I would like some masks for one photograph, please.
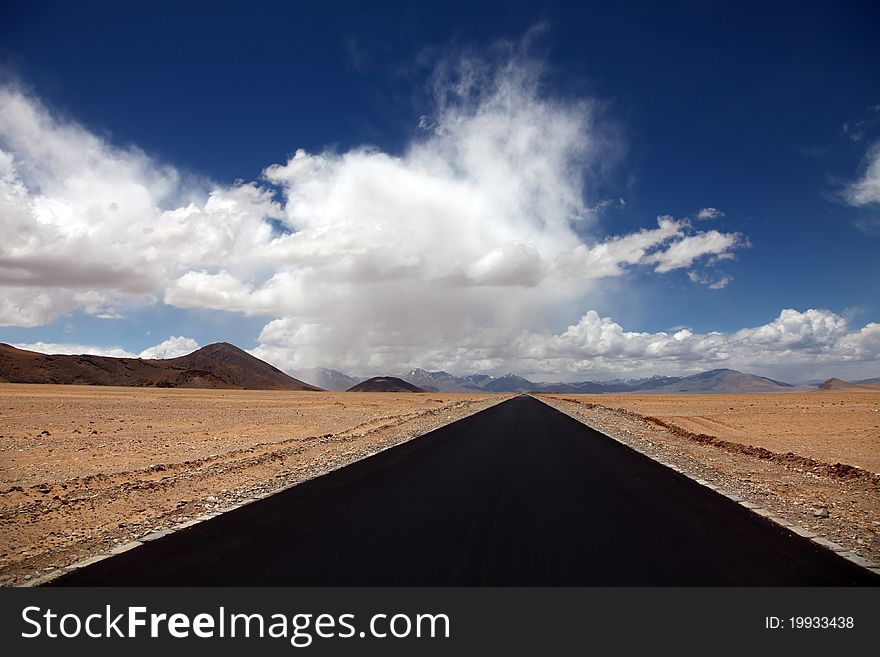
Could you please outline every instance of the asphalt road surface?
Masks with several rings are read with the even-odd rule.
[[[55,580],[54,585],[744,585],[878,585],[880,578],[760,517],[530,397],[518,397],[382,453]]]

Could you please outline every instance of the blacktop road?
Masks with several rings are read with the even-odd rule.
[[[51,585],[263,585],[286,586],[374,585],[379,586],[473,585],[624,586],[631,585],[824,586],[880,584],[879,577],[761,517],[722,496],[600,434],[531,397],[518,397],[364,460],[56,579]]]

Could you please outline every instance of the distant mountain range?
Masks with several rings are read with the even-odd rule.
[[[419,368],[394,376],[375,377],[365,380],[332,369],[314,368],[299,370],[290,375],[228,343],[211,344],[185,356],[171,359],[118,358],[88,355],[49,355],[20,349],[0,342],[0,382],[108,385],[120,386],[253,389],[266,390],[395,391],[422,391],[452,393],[504,393],[537,392],[573,394],[630,393],[723,393],[778,392],[815,389],[811,386],[798,386],[730,369],[717,369],[685,377],[658,376],[597,382],[548,383],[531,381],[512,373],[499,377],[483,374],[474,374],[458,377],[444,371],[430,371]],[[818,385],[820,390],[880,390],[880,377],[852,382],[832,378]]]
[[[345,391],[364,380],[363,378],[358,378],[350,376],[333,369],[318,367],[295,370],[290,373],[298,379],[325,390],[338,392]]]
[[[40,383],[179,388],[209,388],[275,390],[316,390],[317,388],[294,378],[263,361],[228,343],[211,344],[185,356],[169,359],[118,358],[88,355],[50,355],[18,349],[7,344],[0,343],[0,381],[14,383]]]
[[[456,377],[444,371],[431,372],[420,368],[416,368],[397,376],[407,382],[429,391],[450,392],[485,392],[486,390],[479,384],[467,377]],[[486,375],[471,375],[477,377],[484,376],[483,385],[493,378]]]
[[[641,393],[744,393],[777,392],[807,390],[812,386],[798,386],[764,377],[728,369],[717,369],[685,377],[654,376],[643,378],[626,378],[599,382],[589,381],[565,383],[561,382],[535,382],[511,373],[500,377],[483,374],[475,374],[458,377],[444,371],[432,371],[416,368],[394,376],[427,391],[454,393],[505,393],[538,392],[568,394]],[[297,377],[317,386],[330,390],[346,390],[361,380],[336,371],[320,368],[293,372]],[[858,384],[868,384],[875,379],[854,382]]]
[[[401,379],[425,389],[446,392],[478,392],[503,393],[535,392],[577,394],[625,393],[630,392],[661,393],[719,393],[791,391],[798,388],[790,384],[729,369],[718,369],[686,377],[655,376],[637,379],[621,379],[603,382],[544,383],[531,381],[511,373],[501,377],[494,377],[487,375],[472,375],[464,377],[455,377],[446,372],[432,372],[421,369],[415,369],[397,376]]]

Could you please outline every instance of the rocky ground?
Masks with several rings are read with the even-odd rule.
[[[594,428],[657,459],[674,465],[693,478],[707,481],[722,491],[736,495],[795,525],[835,542],[876,563],[880,562],[880,474],[842,462],[831,463],[791,452],[775,452],[761,445],[761,427],[755,427],[754,439],[746,442],[726,440],[708,434],[692,432],[667,419],[641,415],[628,409],[608,405],[606,396],[538,395],[543,401]],[[821,424],[822,419],[814,415],[812,422]]]
[[[314,477],[464,417],[509,398],[503,395],[309,393],[199,390],[173,390],[1,384],[0,395],[0,585],[23,585],[47,573],[124,545],[152,533],[180,525]]]

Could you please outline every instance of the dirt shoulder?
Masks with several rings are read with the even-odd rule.
[[[0,585],[20,585],[49,572],[121,546],[149,534],[216,513],[343,466],[506,400],[508,395],[380,393],[339,393],[145,389],[44,385],[0,384]]]
[[[543,401],[594,428],[659,460],[673,464],[692,477],[707,481],[719,489],[736,495],[795,525],[800,526],[843,546],[875,562],[880,562],[880,475],[871,470],[846,463],[847,453],[836,440],[833,452],[841,457],[831,463],[814,456],[828,452],[827,446],[814,445],[803,454],[768,449],[766,426],[756,422],[750,434],[747,423],[737,420],[740,441],[725,439],[705,433],[696,433],[669,418],[639,413],[648,410],[635,399],[626,400],[627,408],[612,405],[618,397],[582,395],[536,395]],[[741,402],[732,397],[754,397],[782,397],[777,395],[724,396],[715,394],[713,404],[726,404],[725,408],[733,412]],[[834,425],[836,418],[813,413],[811,434],[822,436],[822,424]],[[688,405],[699,411],[700,399],[666,400],[666,404],[678,404],[679,410]],[[665,401],[654,397],[647,404],[662,405]],[[787,403],[797,405],[798,400],[792,398]],[[698,397],[684,395],[662,397]],[[856,453],[865,453],[862,445]],[[767,403],[786,403],[778,400]]]

